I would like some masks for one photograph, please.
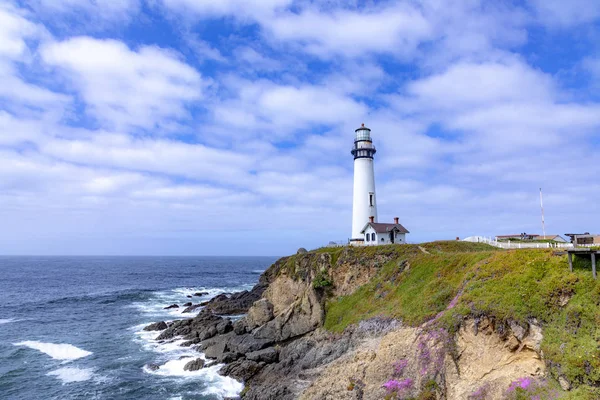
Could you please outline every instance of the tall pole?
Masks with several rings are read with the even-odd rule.
[[[545,228],[544,212],[543,203],[543,199],[542,190],[540,187],[540,202],[541,208],[542,224],[543,236],[544,240],[546,239]]]

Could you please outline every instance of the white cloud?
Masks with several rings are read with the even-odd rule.
[[[551,77],[518,61],[511,61],[506,63],[458,63],[451,66],[442,73],[430,76],[408,84],[407,89],[408,93],[418,98],[420,107],[426,104],[428,108],[437,108],[447,110],[461,110],[466,107],[471,108],[485,107],[502,102],[519,101],[545,101],[554,97],[554,84]]]
[[[283,85],[264,80],[258,81],[251,81],[237,79],[227,82],[234,97],[217,103],[212,108],[215,123],[224,126],[231,126],[238,130],[234,132],[240,135],[244,133],[274,141],[290,135],[293,131],[309,128],[314,125],[327,125],[344,123],[350,119],[361,119],[367,112],[367,106],[333,87],[317,85]]]
[[[88,112],[104,125],[120,128],[129,127],[153,128],[166,125],[171,120],[183,119],[187,117],[186,105],[201,98],[204,83],[199,72],[182,61],[172,52],[158,47],[144,46],[137,51],[131,50],[124,43],[114,40],[102,40],[85,37],[77,37],[61,42],[46,44],[41,49],[42,58],[48,64],[65,72],[65,79],[70,80],[85,102]]]
[[[546,24],[553,27],[570,27],[592,22],[600,18],[600,3],[593,0],[570,0],[566,1],[562,0],[528,0],[528,1],[542,23]]]
[[[192,12],[207,17],[228,17],[233,16],[240,19],[244,19],[251,18],[252,20],[272,16],[275,10],[291,5],[294,0],[247,0],[242,2],[234,0],[204,1],[190,0],[161,0],[166,7],[182,12]]]
[[[34,9],[39,13],[46,13],[50,15],[65,14],[78,17],[79,19],[98,20],[109,21],[107,20],[120,21],[127,20],[140,9],[141,4],[141,0],[30,0],[28,5]]]
[[[26,19],[23,11],[13,7],[9,4],[4,3],[0,3],[0,57],[4,59],[17,60],[23,60],[29,55],[29,51],[26,40],[39,36],[43,32],[42,28]]]
[[[419,43],[432,37],[432,27],[417,8],[404,4],[399,4],[391,7],[359,10],[337,10],[330,12],[324,12],[311,8],[304,9],[298,13],[285,13],[271,20],[262,21],[268,39],[284,41],[293,41],[301,43],[306,51],[328,58],[336,54],[357,57],[373,53],[392,53],[404,56],[412,55]]]

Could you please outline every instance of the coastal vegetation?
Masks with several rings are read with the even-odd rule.
[[[569,272],[566,256],[548,249],[499,250],[483,244],[459,242],[435,242],[422,245],[387,246],[351,249],[358,261],[364,256],[386,253],[394,255],[367,284],[361,286],[351,294],[327,300],[324,327],[333,332],[341,332],[352,324],[374,317],[392,317],[412,326],[429,323],[452,334],[457,332],[462,322],[468,318],[485,316],[501,322],[526,326],[533,321],[542,327],[544,335],[541,348],[550,373],[555,379],[564,378],[577,389],[564,398],[597,398],[596,386],[600,385],[600,329],[600,283],[592,277],[589,259],[575,258],[574,272]],[[317,250],[339,256],[340,248]],[[334,263],[333,269],[340,266]]]

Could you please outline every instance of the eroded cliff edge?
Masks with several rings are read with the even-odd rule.
[[[245,382],[246,388],[242,394],[244,399],[379,399],[383,398],[462,399],[502,399],[522,392],[559,398],[594,396],[597,379],[593,370],[597,365],[594,310],[582,310],[582,304],[592,303],[597,309],[599,289],[582,268],[569,275],[563,257],[546,250],[498,251],[483,245],[452,242],[417,245],[322,249],[280,259],[263,274],[253,291],[214,299],[193,319],[173,323],[158,336],[162,341],[182,336],[212,361],[226,364],[220,372]],[[242,312],[249,306],[246,316],[234,322],[221,315]]]

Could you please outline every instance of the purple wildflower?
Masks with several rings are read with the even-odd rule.
[[[522,388],[520,389],[527,390],[532,384],[532,379],[528,377],[522,377],[524,378],[519,378],[518,380],[511,383],[508,389],[509,392],[515,391],[518,388]]]
[[[389,394],[395,393],[399,393],[412,388],[413,384],[413,380],[409,378],[402,380],[389,380],[381,386],[386,389]]]
[[[393,364],[394,375],[399,376],[401,376],[403,373],[408,364],[408,362],[406,359],[402,359],[397,361]]]

